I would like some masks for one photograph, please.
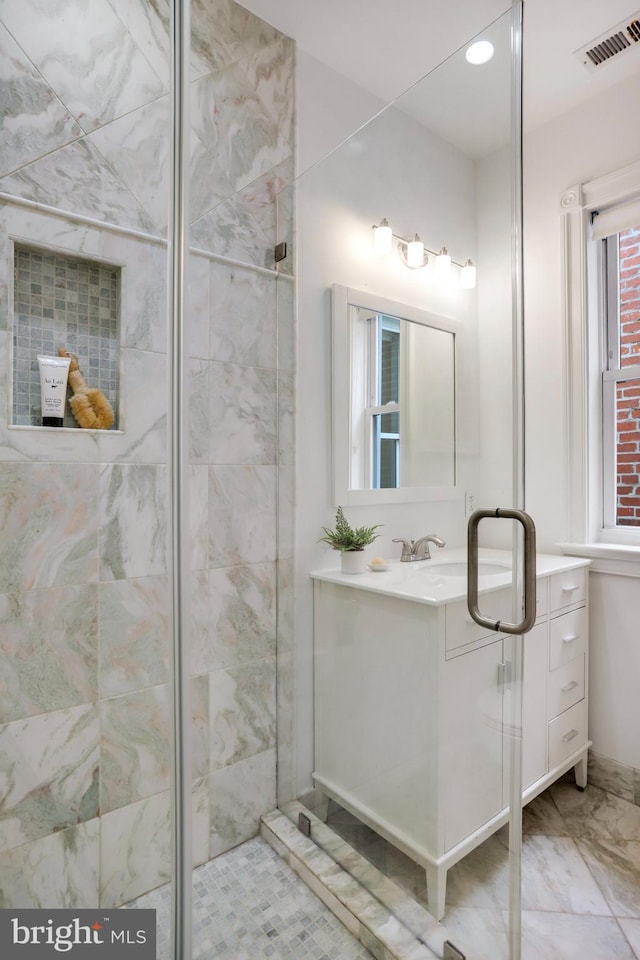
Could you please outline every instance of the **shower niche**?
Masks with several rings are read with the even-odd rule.
[[[57,356],[60,346],[75,356],[88,389],[99,390],[112,408],[114,416],[112,430],[119,429],[119,383],[121,266],[17,242],[14,246],[12,401],[11,423],[15,426],[42,426],[40,377],[38,355]],[[67,398],[63,424],[63,428],[79,428]],[[70,376],[67,397],[73,394]]]

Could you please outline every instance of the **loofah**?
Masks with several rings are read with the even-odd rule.
[[[69,352],[63,347],[58,347],[59,356],[72,358],[69,368],[68,381],[74,393],[69,402],[73,415],[80,427],[107,430],[113,425],[115,419],[111,405],[102,392],[96,388],[89,388],[80,370],[77,357]]]

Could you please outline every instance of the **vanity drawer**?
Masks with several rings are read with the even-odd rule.
[[[548,723],[549,751],[549,764],[550,770],[560,764],[568,757],[586,743],[587,735],[587,717],[586,703],[584,699]]]
[[[446,650],[450,651],[487,637],[497,637],[497,632],[477,624],[469,615],[466,598],[446,605],[445,622],[445,640]],[[479,594],[479,606],[483,616],[498,620],[510,621],[512,615],[511,608],[511,589],[506,589]]]
[[[549,669],[552,671],[587,651],[587,640],[588,622],[586,608],[580,608],[550,620],[549,631]]]
[[[585,686],[585,656],[581,655],[563,666],[558,668],[549,674],[547,698],[547,719],[553,719],[584,698]]]
[[[587,570],[585,566],[552,575],[549,579],[549,608],[551,612],[586,601]]]

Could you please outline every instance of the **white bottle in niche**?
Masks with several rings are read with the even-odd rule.
[[[353,550],[351,551],[341,551],[341,570],[343,574],[360,574],[365,572],[365,550]]]

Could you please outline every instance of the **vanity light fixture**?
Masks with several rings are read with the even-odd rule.
[[[393,239],[397,241],[399,257],[409,269],[421,269],[427,265],[430,256],[435,258],[434,262],[435,274],[439,279],[445,279],[450,275],[452,263],[460,268],[460,286],[464,289],[473,289],[476,285],[476,268],[473,262],[469,259],[464,263],[453,260],[449,254],[446,247],[442,247],[439,252],[426,248],[417,233],[410,240],[394,234],[387,218],[383,218],[379,224],[374,224],[372,228],[374,233],[374,249],[376,254],[387,255],[392,251]]]

